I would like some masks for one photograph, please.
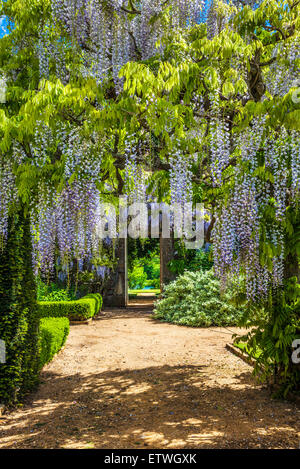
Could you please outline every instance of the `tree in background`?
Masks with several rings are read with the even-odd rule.
[[[128,238],[128,271],[129,287],[134,289],[147,287],[160,288],[160,251],[159,240],[150,238],[145,240]]]

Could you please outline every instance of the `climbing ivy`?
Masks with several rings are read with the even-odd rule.
[[[35,285],[31,265],[31,241],[29,219],[23,205],[20,205],[9,218],[7,241],[4,247],[0,252],[0,294],[1,298],[0,307],[0,338],[5,341],[6,349],[6,363],[0,365],[0,401],[10,404],[16,404],[24,394],[34,387],[37,381],[38,359],[38,319],[36,306]]]

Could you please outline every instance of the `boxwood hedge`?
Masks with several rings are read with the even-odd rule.
[[[83,321],[91,318],[100,311],[103,303],[101,294],[90,294],[78,300],[72,301],[55,301],[51,302],[47,301],[42,301],[38,302],[40,317],[66,317],[72,321]]]
[[[50,362],[55,354],[62,348],[66,340],[69,333],[69,322],[68,318],[63,317],[59,318],[41,318],[40,323],[40,344],[39,365],[40,369],[46,364]]]

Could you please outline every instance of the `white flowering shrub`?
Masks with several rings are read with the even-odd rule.
[[[163,298],[155,303],[154,318],[181,325],[197,327],[222,326],[231,326],[238,325],[242,318],[243,314],[242,308],[236,308],[232,302],[233,290],[228,288],[224,293],[220,293],[220,283],[211,271],[201,272],[190,272],[186,271],[173,282],[166,286],[163,294]]]

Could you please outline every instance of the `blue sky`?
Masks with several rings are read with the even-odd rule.
[[[6,29],[7,23],[6,18],[4,17],[0,17],[0,37],[3,37],[7,32],[7,27]]]

